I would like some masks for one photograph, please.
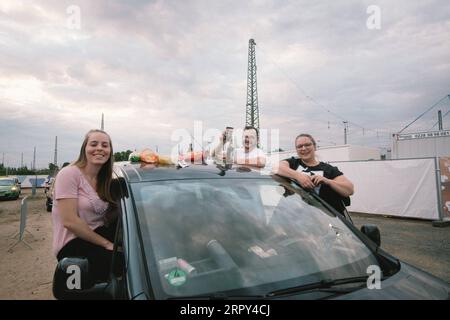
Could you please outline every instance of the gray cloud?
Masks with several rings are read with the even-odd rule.
[[[377,1],[381,11],[381,30],[366,29],[367,9],[371,1],[348,1],[344,4],[325,1],[135,1],[49,1],[23,2],[7,1],[0,5],[0,119],[2,123],[0,149],[16,159],[22,149],[30,150],[37,143],[42,143],[42,155],[37,163],[45,167],[52,156],[54,135],[60,136],[61,161],[74,160],[85,131],[99,126],[101,113],[106,114],[106,128],[112,135],[116,150],[158,146],[168,153],[173,144],[170,140],[172,131],[183,127],[192,132],[194,120],[202,120],[206,128],[243,127],[245,119],[248,38],[255,38],[257,44],[258,86],[262,128],[279,128],[281,148],[291,148],[293,137],[300,132],[312,132],[319,140],[337,143],[343,143],[343,119],[350,121],[350,143],[389,147],[389,134],[400,129],[428,107],[449,93],[450,72],[448,35],[450,30],[450,4],[445,1]],[[81,10],[81,30],[71,30],[66,27],[68,5],[78,5]],[[435,110],[411,129],[430,128],[437,114]],[[444,113],[449,109],[449,104],[442,104]]]

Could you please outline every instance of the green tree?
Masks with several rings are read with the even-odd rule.
[[[33,171],[29,170],[26,166],[22,167],[21,167],[17,169],[17,173],[15,174],[20,175],[29,175],[33,174]]]
[[[128,161],[129,155],[133,152],[130,150],[126,150],[128,151],[123,151],[114,153],[114,161]]]
[[[56,173],[59,169],[58,166],[54,165],[53,163],[49,163],[49,169],[48,169],[51,174],[52,174]]]

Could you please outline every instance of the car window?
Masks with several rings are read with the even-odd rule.
[[[247,288],[257,288],[262,285],[269,285],[277,290],[287,280],[299,281],[311,275],[340,273],[340,277],[364,276],[368,265],[378,264],[369,250],[342,221],[311,198],[304,201],[299,194],[291,192],[278,182],[268,179],[239,180],[235,179],[204,179],[135,184],[133,188],[146,254],[150,265],[157,267],[149,272],[157,272],[160,285],[165,294],[177,296],[191,295]]]
[[[11,186],[15,184],[13,180],[9,180],[5,179],[4,180],[0,180],[0,186]]]

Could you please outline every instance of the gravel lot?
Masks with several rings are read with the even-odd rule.
[[[441,228],[432,226],[432,222],[423,220],[381,216],[377,215],[370,215],[358,213],[350,213],[354,223],[359,228],[364,224],[372,224],[377,225],[380,230],[381,236],[381,247],[386,251],[398,258],[440,278],[450,283],[450,227],[445,227]]]
[[[52,226],[50,213],[45,211],[45,195],[43,189],[38,189],[35,197],[28,200],[28,209],[26,231],[23,239],[33,248],[29,248],[23,243],[18,243],[12,250],[8,250],[19,241],[13,236],[19,232],[20,210],[20,205],[23,198],[27,195],[31,195],[31,190],[25,189],[19,199],[14,201],[8,200],[0,200],[0,299],[54,299],[51,291],[53,274],[56,264],[56,259],[51,252],[52,243]]]

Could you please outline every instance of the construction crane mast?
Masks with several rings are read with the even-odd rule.
[[[254,39],[249,39],[248,60],[248,64],[247,87],[247,93],[246,116],[246,126],[253,126],[259,130],[259,110],[258,106],[257,83],[257,72],[255,52],[255,43]]]
[[[54,163],[54,169],[56,171],[51,174],[56,174],[57,166],[57,151],[58,139],[56,135],[55,137],[55,141],[54,156],[54,160],[53,165]]]

